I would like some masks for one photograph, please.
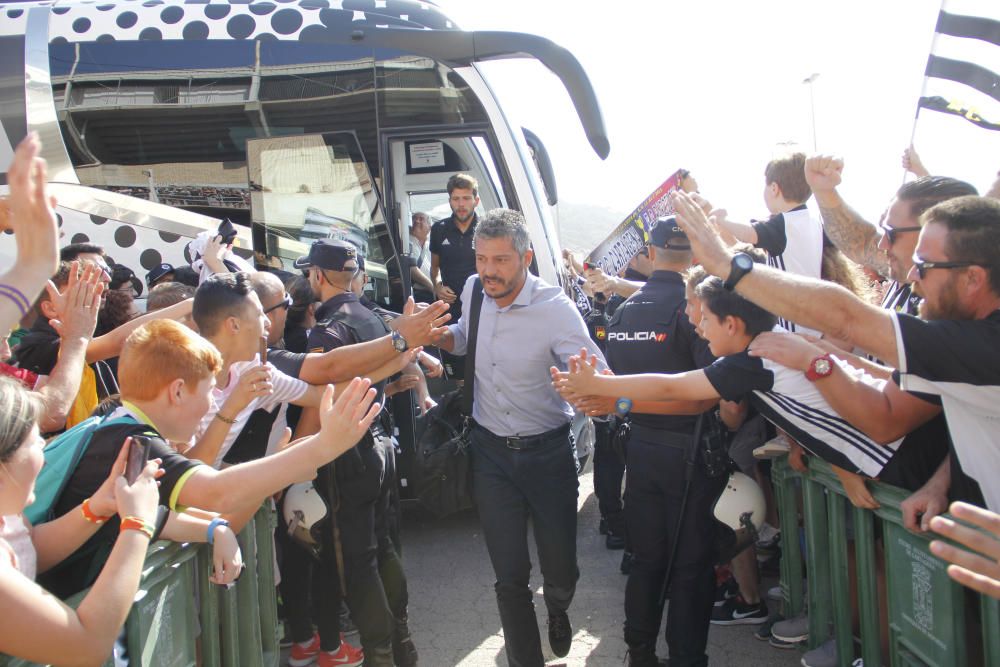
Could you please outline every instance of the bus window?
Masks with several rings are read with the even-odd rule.
[[[371,263],[384,264],[387,254],[380,237],[385,228],[374,184],[354,133],[342,132],[255,140],[249,141],[247,154],[250,179],[252,220],[266,229],[268,255],[278,256],[287,262],[303,254],[314,239],[339,238],[352,242]]]

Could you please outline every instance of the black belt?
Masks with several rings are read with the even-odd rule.
[[[510,449],[519,451],[531,449],[557,437],[568,435],[570,430],[570,422],[549,431],[534,435],[528,436],[500,436],[495,434],[476,422],[472,420],[473,428],[477,430],[483,435],[496,442],[504,445]]]
[[[630,438],[637,438],[670,447],[685,449],[689,447],[693,438],[693,433],[683,433],[645,426],[638,424],[633,421],[631,424]]]

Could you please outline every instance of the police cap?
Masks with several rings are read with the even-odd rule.
[[[681,250],[690,250],[691,248],[686,235],[682,228],[678,225],[675,216],[672,215],[668,216],[662,216],[657,219],[652,226],[649,232],[649,243],[657,247]]]
[[[336,239],[321,239],[313,242],[308,255],[301,257],[294,262],[294,266],[300,269],[312,267],[335,271],[356,270],[358,254],[355,246],[347,241]]]

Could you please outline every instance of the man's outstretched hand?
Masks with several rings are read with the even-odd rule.
[[[686,193],[679,191],[671,193],[671,201],[674,207],[677,221],[688,237],[696,261],[702,265],[709,273],[724,278],[728,276],[733,252],[723,240],[714,221],[709,218],[696,200]]]

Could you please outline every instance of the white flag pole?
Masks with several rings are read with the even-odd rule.
[[[913,149],[918,121],[921,109],[919,101],[926,95],[928,79],[925,72],[922,82],[921,89],[911,130],[911,134],[908,148]],[[933,55],[938,38],[937,25],[941,12],[945,11],[948,0],[942,0],[938,15],[935,19],[935,24],[931,39],[930,47],[928,51],[928,59]],[[906,183],[908,171],[904,168],[903,173],[902,182]]]

